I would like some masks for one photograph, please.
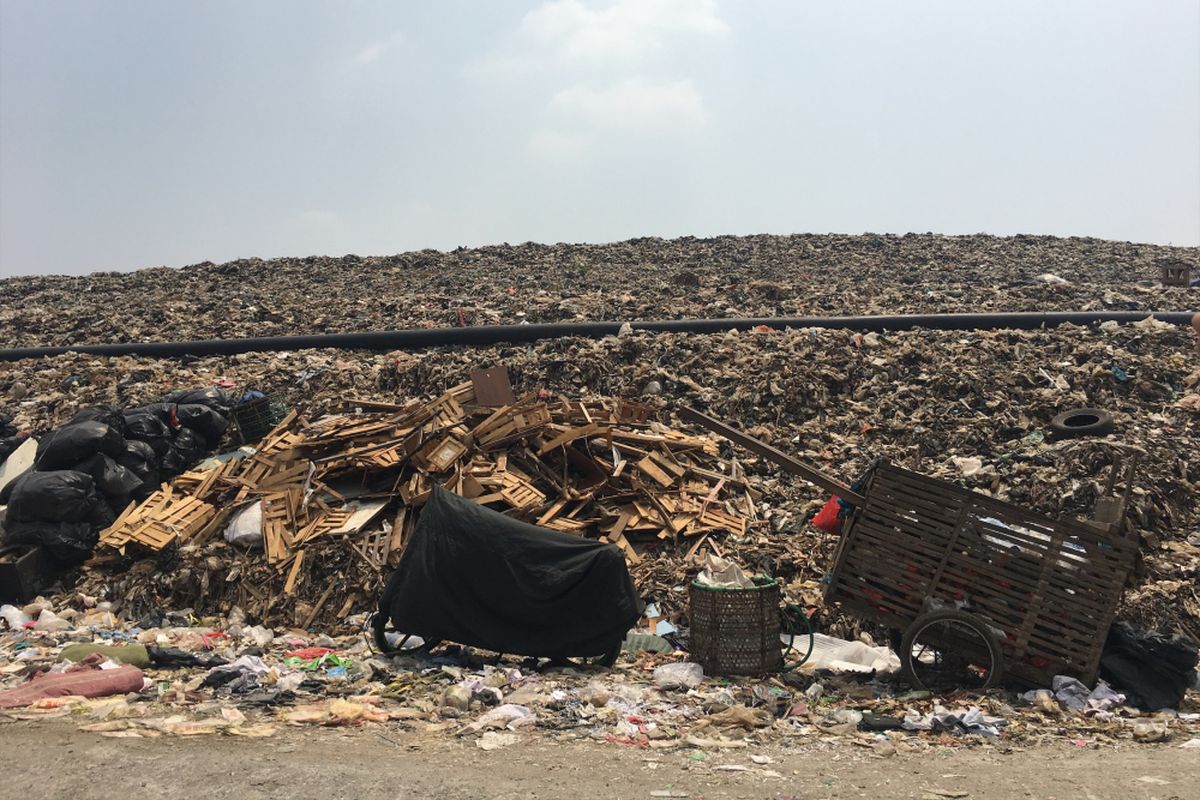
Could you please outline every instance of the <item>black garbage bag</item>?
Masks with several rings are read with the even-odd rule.
[[[148,445],[155,455],[155,467],[169,450],[173,436],[172,428],[157,415],[152,412],[138,409],[125,412],[124,417],[126,438],[142,442]]]
[[[27,435],[20,435],[16,427],[12,422],[12,417],[6,413],[0,411],[0,465],[26,440]]]
[[[170,430],[175,431],[180,427],[176,415],[176,404],[172,403],[155,403],[150,405],[141,406],[126,410],[123,414],[127,417],[131,414],[139,413],[144,414],[150,414],[156,417],[166,425]]]
[[[1177,708],[1194,677],[1198,660],[1198,643],[1190,638],[1182,635],[1170,636],[1138,630],[1128,622],[1121,621],[1113,624],[1109,631],[1101,657],[1100,668],[1101,677],[1125,694],[1129,703],[1144,711],[1156,711],[1167,708]]]
[[[85,421],[69,424],[56,430],[40,441],[36,452],[34,469],[41,471],[67,470],[97,454],[118,457],[123,450],[125,440],[120,430],[98,421]]]
[[[446,640],[509,654],[557,658],[599,656],[615,648],[644,610],[618,548],[518,521],[435,486],[400,561],[381,597],[378,621],[389,617],[396,630],[431,640]]]
[[[26,434],[16,434],[0,438],[0,464],[4,463],[10,455],[24,443],[28,437]]]
[[[69,522],[24,521],[5,526],[5,544],[18,544],[41,545],[57,560],[72,564],[82,562],[88,558],[98,541],[98,528],[87,521]]]
[[[141,481],[141,486],[131,492],[133,498],[140,501],[149,496],[160,483],[159,477],[158,458],[151,446],[145,442],[131,439],[126,441],[125,450],[117,459],[117,463],[129,470]]]
[[[208,444],[202,436],[188,428],[181,428],[174,436],[166,453],[162,456],[160,464],[160,472],[163,477],[173,477],[187,470],[204,457],[208,450]]]
[[[212,407],[196,403],[184,403],[176,406],[176,415],[180,425],[200,434],[205,440],[209,449],[214,449],[219,445],[229,424],[228,417]]]
[[[232,399],[226,391],[217,387],[205,387],[174,391],[163,398],[163,402],[181,405],[188,404],[194,404],[207,406],[223,416],[228,416],[232,403]]]
[[[90,421],[100,422],[109,426],[119,432],[123,431],[123,416],[121,410],[112,406],[99,405],[79,410],[72,418],[68,424]]]
[[[99,502],[93,478],[84,472],[68,470],[54,471],[32,471],[24,473],[0,491],[0,504],[7,504],[6,527],[19,522],[79,522],[91,519]]]
[[[109,498],[128,497],[143,487],[143,480],[132,471],[106,455],[98,454],[75,466],[75,470],[89,474],[93,478],[97,491]]]

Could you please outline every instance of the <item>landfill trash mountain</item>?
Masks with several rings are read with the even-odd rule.
[[[1200,373],[1188,329],[1147,329],[1118,324],[1097,330],[1068,326],[1045,331],[919,331],[865,335],[827,330],[702,335],[641,333],[598,340],[562,339],[521,346],[443,348],[420,353],[368,353],[325,350],[174,360],[64,356],[0,365],[0,392],[20,379],[29,395],[8,409],[20,427],[39,433],[62,424],[80,407],[102,403],[131,406],[181,385],[234,384],[263,390],[293,405],[304,403],[309,417],[343,411],[348,396],[396,404],[462,384],[480,366],[505,364],[518,393],[541,390],[570,397],[636,398],[670,424],[673,407],[692,405],[724,418],[845,480],[855,479],[879,456],[916,471],[980,490],[1046,515],[1090,516],[1109,463],[1108,441],[1144,451],[1128,518],[1144,546],[1141,579],[1127,594],[1119,615],[1149,629],[1179,630],[1200,639],[1200,602],[1179,590],[1196,582],[1200,550],[1188,540],[1200,532],[1200,458]],[[742,538],[736,554],[745,568],[774,574],[812,598],[828,566],[835,538],[818,534],[804,523],[829,499],[815,489],[729,447],[722,457],[736,458],[764,499],[755,506],[766,527]],[[1114,414],[1117,431],[1106,438],[1051,442],[1048,423],[1065,408],[1100,407]],[[640,585],[678,586],[678,568],[654,560],[635,573]],[[668,615],[679,615],[682,594],[668,591],[661,599]],[[987,468],[965,476],[955,458],[978,458]],[[663,384],[664,394],[640,398],[641,390],[652,379]],[[186,585],[205,590],[217,575],[197,581],[187,572]],[[853,638],[857,631],[836,629],[829,632]],[[329,565],[334,574],[355,562]]]
[[[806,234],[789,236],[643,238],[603,245],[528,244],[420,251],[380,257],[359,256],[256,259],[73,277],[25,277],[0,281],[0,347],[138,341],[164,341],[531,322],[996,311],[1180,310],[1195,305],[1187,289],[1160,287],[1160,264],[1182,260],[1200,267],[1200,248],[1171,247],[1094,239],[1039,236],[845,235]],[[1046,283],[1038,277],[1048,272],[1065,282]],[[314,305],[312,298],[329,295],[337,301]]]

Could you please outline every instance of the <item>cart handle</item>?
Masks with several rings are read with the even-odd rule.
[[[678,409],[679,416],[686,421],[692,422],[720,435],[781,467],[786,471],[834,493],[855,506],[866,504],[866,497],[836,479],[805,463],[786,454],[767,443],[746,434],[720,421],[687,406]]]

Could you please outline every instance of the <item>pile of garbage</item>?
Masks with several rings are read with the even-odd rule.
[[[122,410],[106,405],[79,410],[67,423],[36,440],[27,438],[0,462],[28,460],[28,470],[11,478],[0,490],[0,506],[5,506],[3,545],[39,545],[62,564],[76,564],[89,557],[101,531],[135,503],[147,499],[162,481],[180,474],[220,444],[228,426],[229,398],[221,389],[176,390],[157,403]]]
[[[647,593],[669,594],[701,552],[740,552],[739,543],[755,529],[766,528],[756,505],[763,495],[753,489],[736,459],[720,459],[716,440],[659,424],[645,405],[627,400],[576,400],[534,391],[516,399],[503,369],[480,372],[431,401],[396,404],[347,398],[345,412],[313,418],[293,412],[258,444],[203,463],[126,510],[99,534],[99,551],[83,579],[86,592],[98,581],[135,612],[152,608],[189,606],[208,611],[239,605],[256,621],[307,627],[318,619],[331,623],[369,605],[386,570],[395,565],[415,525],[418,512],[435,486],[542,527],[609,542],[620,548]],[[169,550],[175,569],[127,573],[129,559]],[[667,585],[655,585],[653,561],[668,558]],[[663,608],[679,613],[669,599]]]
[[[1087,329],[1069,326],[1042,331],[916,331],[864,335],[827,329],[699,335],[642,333],[596,340],[563,339],[522,346],[443,348],[420,353],[368,353],[325,350],[172,360],[130,357],[104,358],[68,355],[0,366],[0,395],[22,398],[7,407],[19,429],[38,432],[64,423],[77,407],[97,404],[132,405],[181,384],[254,386],[292,406],[303,403],[310,418],[345,412],[347,397],[393,404],[463,383],[482,364],[505,364],[518,393],[544,389],[556,396],[618,398],[649,406],[666,426],[687,430],[670,417],[679,404],[698,407],[850,482],[878,458],[1003,499],[1049,516],[1090,517],[1110,465],[1110,443],[1143,451],[1128,516],[1145,555],[1136,586],[1127,591],[1119,614],[1149,629],[1180,630],[1200,639],[1200,602],[1187,591],[1200,577],[1200,458],[1200,377],[1192,332],[1152,322]],[[726,554],[754,572],[771,574],[787,583],[791,601],[812,605],[837,541],[806,524],[829,497],[746,453],[721,444],[723,460],[737,459],[751,488],[763,496],[754,502],[760,523],[735,542],[719,542]],[[171,551],[114,579],[113,592],[152,590],[201,606],[206,593],[255,583],[241,580],[242,553],[225,553],[212,562]],[[694,565],[653,557],[634,567],[635,578],[669,615],[678,615]],[[1100,439],[1056,441],[1049,422],[1059,413],[1080,406],[1111,411],[1116,431]],[[321,556],[331,584],[372,586],[377,574],[353,549],[335,548]],[[837,626],[829,631],[853,639],[862,629]],[[379,533],[381,522],[361,535]]]
[[[250,259],[78,277],[44,276],[0,280],[0,347],[93,343],[180,340],[533,322],[957,312],[1057,310],[1176,310],[1195,306],[1194,291],[1160,286],[1160,265],[1182,262],[1200,268],[1200,248],[1171,247],[1083,238],[921,235],[805,235],[662,239],[644,238],[604,245],[501,245],[441,252],[429,250],[379,257]],[[335,291],[337,303],[312,302]]]
[[[761,679],[712,677],[656,636],[634,631],[614,669],[558,667],[453,647],[395,657],[377,654],[361,632],[338,636],[250,624],[239,608],[224,616],[197,615],[192,609],[160,610],[129,619],[112,603],[77,594],[52,605],[40,598],[23,607],[0,607],[0,718],[30,721],[68,718],[82,730],[107,738],[140,738],[208,735],[272,737],[292,728],[319,726],[454,737],[485,750],[503,748],[523,739],[590,740],[618,746],[682,752],[694,760],[746,758],[745,769],[770,773],[765,747],[861,747],[880,757],[948,748],[993,748],[1002,752],[1054,742],[1094,748],[1123,743],[1166,743],[1171,746],[1200,747],[1200,709],[1193,693],[1177,708],[1162,706],[1101,681],[1093,689],[1062,675],[1049,686],[1025,692],[991,692],[985,696],[937,695],[893,686],[895,655],[871,643],[822,637],[813,657],[798,669]]]

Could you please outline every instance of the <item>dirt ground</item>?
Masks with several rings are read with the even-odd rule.
[[[1096,750],[1057,745],[1005,753],[995,748],[937,748],[885,758],[848,744],[789,751],[776,747],[708,753],[698,761],[682,750],[660,751],[588,742],[560,742],[537,737],[488,753],[467,741],[407,733],[384,727],[351,730],[287,729],[272,738],[251,740],[217,736],[113,739],[79,731],[66,720],[0,726],[0,774],[5,775],[0,797],[40,799],[219,798],[339,798],[403,800],[482,798],[505,800],[658,798],[795,800],[848,798],[940,800],[946,798],[1034,798],[1041,800],[1193,800],[1200,798],[1200,750],[1166,745],[1132,745]],[[753,764],[749,755],[770,756],[771,764]],[[722,771],[727,765],[749,767],[748,771]]]

